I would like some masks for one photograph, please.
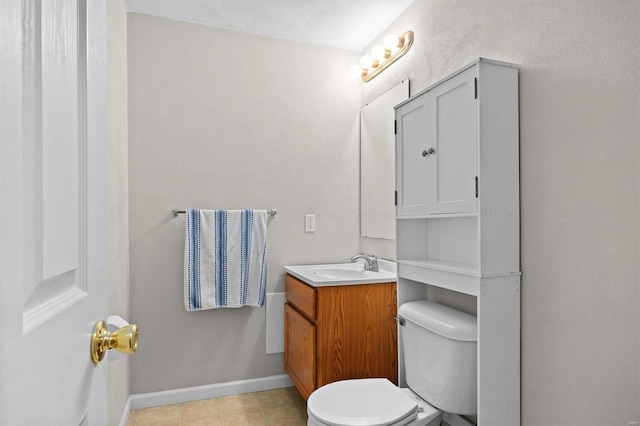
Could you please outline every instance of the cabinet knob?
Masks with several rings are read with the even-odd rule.
[[[422,156],[425,157],[430,155],[435,154],[435,149],[432,147],[431,147],[427,150],[423,150],[422,152]]]

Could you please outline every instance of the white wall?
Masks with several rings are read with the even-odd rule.
[[[638,258],[639,252],[639,196],[640,4],[636,1],[579,0],[545,1],[452,0],[446,1],[416,0],[390,27],[389,32],[415,31],[415,42],[410,52],[362,89],[364,104],[407,76],[411,79],[411,93],[416,93],[480,56],[520,64],[521,231],[522,303],[522,425],[621,425],[640,420],[640,322]],[[375,253],[389,250],[385,244],[368,249]]]
[[[112,0],[107,2],[107,73],[108,77],[107,108],[107,224],[108,228],[107,239],[107,282],[109,286],[109,314],[119,315],[126,319],[129,319],[129,269],[128,178],[127,65],[127,43],[126,12],[123,0]],[[123,357],[116,361],[108,361],[109,372],[108,379],[108,424],[118,424],[129,396],[129,358]]]
[[[129,14],[129,165],[131,264],[131,317],[140,327],[139,351],[131,358],[132,394],[283,374],[283,354],[265,355],[265,309],[246,308],[186,313],[183,303],[184,216],[172,217],[171,208],[277,209],[277,216],[269,221],[268,292],[284,291],[283,265],[316,262],[345,262],[358,251],[359,120],[360,84],[349,77],[349,67],[359,59],[355,53],[257,36],[143,15]],[[304,233],[304,213],[316,213],[316,234]]]

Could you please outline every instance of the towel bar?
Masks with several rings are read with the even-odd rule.
[[[176,216],[179,214],[185,214],[186,212],[186,210],[173,209],[172,211],[174,216]],[[273,216],[275,217],[277,212],[276,209],[269,209],[271,210],[267,210],[268,215]]]

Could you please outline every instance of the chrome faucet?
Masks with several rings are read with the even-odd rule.
[[[351,258],[351,262],[357,262],[358,259],[364,259],[365,261],[364,270],[375,272],[379,272],[379,269],[377,259],[375,256],[363,254],[359,254],[357,255],[356,255]]]

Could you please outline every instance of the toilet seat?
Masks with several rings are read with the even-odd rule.
[[[309,398],[307,402],[308,415],[315,420],[317,424],[333,426],[352,426],[356,425],[379,426],[399,426],[406,425],[415,419],[418,413],[418,403],[387,379],[375,378],[371,379],[357,379],[345,380],[328,384],[316,390]]]

